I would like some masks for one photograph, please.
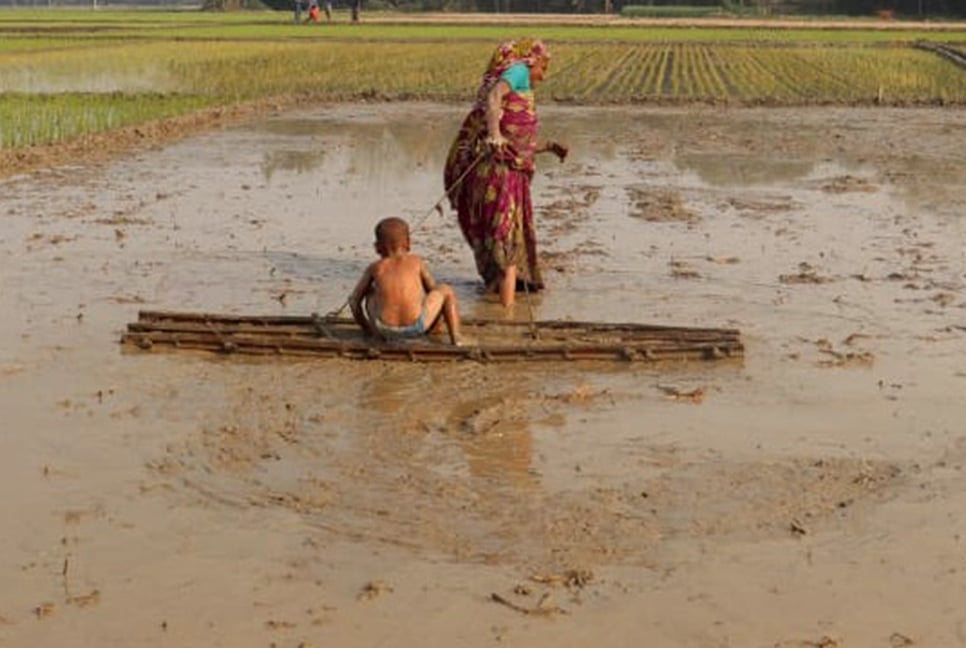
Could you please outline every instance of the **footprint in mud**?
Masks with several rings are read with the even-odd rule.
[[[786,285],[793,284],[822,284],[834,281],[833,278],[819,274],[817,268],[806,262],[800,262],[798,265],[798,273],[793,273],[783,274],[779,276],[779,282]]]
[[[676,279],[699,279],[702,277],[701,273],[690,264],[688,262],[679,260],[673,260],[669,262],[670,272],[669,271],[670,276]]]
[[[783,640],[775,644],[775,648],[838,648],[840,645],[839,641],[826,635],[816,640]]]
[[[846,175],[833,178],[821,185],[821,190],[827,193],[841,194],[842,193],[853,193],[857,192],[872,193],[878,191],[878,187],[866,179],[850,175]]]
[[[395,590],[392,585],[382,580],[374,580],[366,583],[361,589],[356,598],[361,601],[366,600],[373,600],[386,593],[391,593]]]
[[[597,201],[601,192],[601,187],[583,185],[574,187],[570,186],[554,187],[555,191],[564,193],[566,196],[545,204],[540,208],[540,220],[543,224],[543,229],[551,240],[578,229],[579,222],[587,218],[588,211]]]
[[[628,187],[626,191],[633,206],[630,216],[649,222],[674,222],[695,223],[701,220],[700,216],[684,206],[679,192],[664,190],[651,190],[634,187]]]
[[[756,199],[731,197],[725,203],[726,207],[732,208],[742,213],[743,216],[750,216],[759,218],[773,213],[789,211],[793,209],[799,208],[790,196],[778,196],[771,198],[766,198]]]

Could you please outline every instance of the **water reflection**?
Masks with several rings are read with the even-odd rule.
[[[423,376],[416,372],[392,366],[376,373],[371,380],[367,381],[360,396],[359,404],[361,408],[376,414],[391,427],[397,427],[401,431],[412,431],[420,428],[422,422],[428,418],[418,405],[423,401],[422,395],[427,386]]]
[[[369,260],[365,259],[343,259],[330,256],[305,254],[273,250],[267,250],[261,253],[270,264],[269,272],[271,276],[302,279],[315,281],[326,280],[336,280],[346,283],[354,283],[363,272]]]
[[[532,467],[534,451],[529,400],[521,385],[514,386],[512,380],[503,380],[496,372],[467,365],[452,365],[427,368],[414,365],[396,364],[382,367],[366,381],[358,402],[359,410],[370,416],[372,430],[420,436],[433,431],[441,434],[445,444],[457,444],[463,456],[451,470],[480,479],[486,488],[497,487],[528,490],[539,486],[539,477]],[[480,383],[493,383],[497,393],[489,390],[481,394]],[[434,469],[448,471],[445,466],[433,466]]]
[[[528,423],[522,420],[507,422],[481,435],[465,439],[461,444],[470,473],[475,477],[482,478],[496,485],[509,487],[519,490],[531,490],[539,487],[539,476],[532,467],[533,457],[533,438]]]
[[[455,434],[464,455],[468,471],[472,476],[481,480],[489,487],[506,487],[516,490],[530,490],[540,487],[540,477],[533,468],[534,443],[530,427],[532,418],[522,389],[507,389],[504,383],[496,394],[490,392],[482,396],[477,389],[466,392],[460,402],[454,405],[450,411],[448,428]]]
[[[300,174],[312,171],[322,166],[326,157],[326,149],[318,150],[276,150],[265,153],[261,167],[263,177],[270,181],[277,171],[289,171]]]
[[[279,137],[276,149],[264,155],[263,172],[268,179],[283,170],[296,174],[315,173],[335,177],[345,174],[363,175],[374,185],[402,183],[416,173],[428,174],[441,182],[442,166],[462,115],[459,109],[445,106],[417,105],[383,112],[368,106],[348,120],[345,115],[315,114],[277,117],[262,123],[260,130]],[[686,115],[672,112],[663,114],[631,109],[554,109],[543,110],[542,131],[544,137],[563,139],[571,145],[572,155],[567,165],[594,164],[624,157],[629,171],[647,160],[668,159],[679,171],[689,171],[709,185],[726,187],[794,181],[810,174],[819,158],[805,151],[791,157],[751,155],[726,151],[708,152],[688,152],[689,121]],[[540,171],[559,173],[555,165],[542,163]]]
[[[791,159],[779,159],[768,157],[718,154],[684,154],[673,157],[673,166],[682,171],[690,171],[696,174],[701,180],[710,185],[720,187],[775,184],[797,180],[809,176],[815,165],[815,160]]]
[[[425,113],[416,111],[390,120],[374,121],[363,116],[358,120],[331,119],[321,116],[317,118],[277,118],[266,122],[262,130],[285,137],[279,144],[297,143],[298,149],[281,148],[266,154],[262,170],[269,179],[277,171],[289,171],[297,174],[317,171],[335,176],[341,173],[359,174],[373,180],[397,181],[419,170],[427,170],[442,177],[442,164],[458,123],[447,119],[440,119],[437,107]],[[316,148],[305,150],[305,141],[316,143]]]

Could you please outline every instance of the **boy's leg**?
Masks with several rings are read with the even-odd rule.
[[[460,323],[455,294],[450,286],[446,284],[441,284],[427,294],[424,304],[427,330],[433,326],[441,314],[447,326],[451,343],[459,344],[460,328]]]

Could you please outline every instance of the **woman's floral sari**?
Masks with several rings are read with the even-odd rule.
[[[524,39],[502,44],[495,52],[483,77],[474,106],[466,117],[450,150],[444,174],[444,180],[451,204],[456,211],[463,235],[473,250],[478,272],[488,287],[495,287],[508,267],[516,266],[518,282],[524,282],[529,290],[540,290],[543,284],[537,260],[537,247],[530,188],[533,173],[539,123],[532,91],[511,92],[505,97],[500,128],[509,145],[504,153],[491,153],[484,144],[487,134],[485,116],[488,94],[506,69],[517,62],[531,64],[548,54],[543,42]]]

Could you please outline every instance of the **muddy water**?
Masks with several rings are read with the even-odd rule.
[[[123,353],[116,341],[141,308],[300,315],[338,309],[372,254],[371,226],[384,215],[403,215],[414,227],[414,246],[455,289],[469,317],[504,316],[480,287],[452,214],[436,215],[443,158],[461,116],[460,108],[406,104],[332,107],[281,115],[97,167],[64,168],[0,183],[0,409],[0,520],[0,642],[15,645],[422,645],[429,634],[460,645],[590,643],[618,646],[643,633],[656,646],[893,645],[966,645],[962,566],[966,321],[966,161],[963,111],[819,109],[769,110],[546,108],[543,133],[572,145],[567,163],[544,159],[533,188],[549,290],[519,302],[509,318],[624,321],[741,328],[747,351],[743,364],[440,366],[329,361],[263,361],[195,355]],[[491,592],[534,612],[528,615],[490,600]]]

